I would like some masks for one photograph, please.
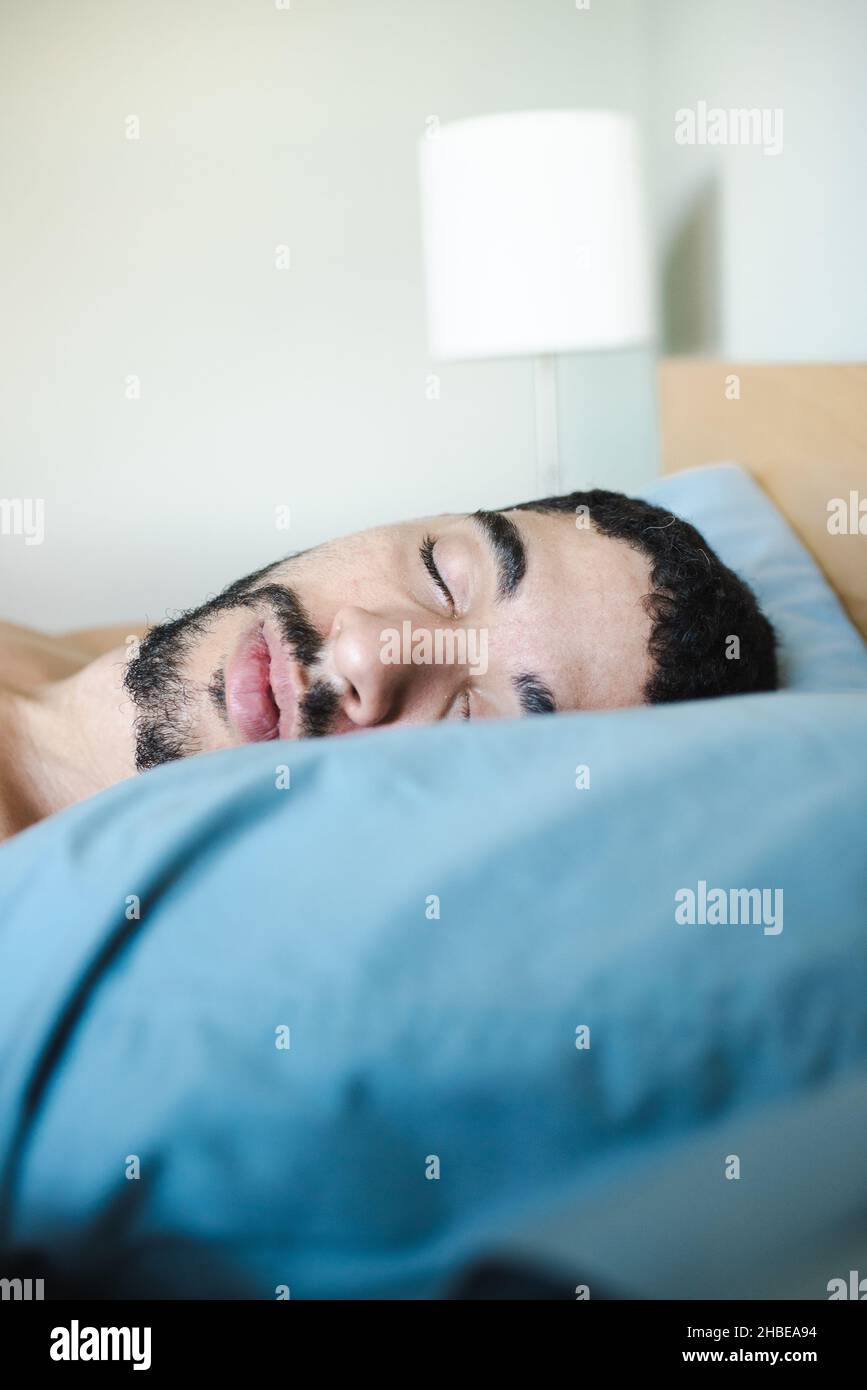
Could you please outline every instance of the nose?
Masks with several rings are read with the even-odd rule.
[[[343,710],[349,719],[358,726],[368,727],[387,722],[395,716],[403,683],[407,677],[407,667],[383,661],[384,640],[383,635],[390,627],[381,617],[360,608],[347,606],[340,609],[335,616],[329,636],[334,671],[346,681],[348,689],[342,701]]]

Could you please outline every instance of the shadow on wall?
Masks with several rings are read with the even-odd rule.
[[[711,177],[701,188],[668,246],[663,269],[662,315],[665,350],[671,354],[719,353],[721,340],[721,254],[719,182]]]

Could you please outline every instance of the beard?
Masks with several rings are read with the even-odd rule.
[[[141,772],[203,751],[195,725],[196,705],[204,696],[226,722],[224,670],[217,669],[207,687],[186,675],[187,659],[220,614],[245,608],[272,616],[300,668],[310,671],[321,656],[324,644],[296,592],[284,584],[262,583],[283,561],[234,582],[215,598],[151,629],[125,671],[124,688],[137,710],[134,725],[136,771]],[[313,680],[299,700],[299,737],[324,737],[331,732],[340,704],[340,694],[328,679]]]

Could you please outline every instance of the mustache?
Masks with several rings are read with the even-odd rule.
[[[291,648],[298,663],[302,668],[309,669],[318,661],[324,648],[324,642],[297,595],[292,589],[276,584],[268,584],[252,590],[240,596],[227,593],[217,600],[221,608],[246,606],[256,610],[263,604],[267,606],[277,623],[282,638]]]
[[[340,693],[328,679],[322,679],[313,683],[299,702],[300,730],[301,736],[313,738],[324,737],[331,733],[340,707]]]

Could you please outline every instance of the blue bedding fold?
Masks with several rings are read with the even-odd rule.
[[[867,1063],[867,701],[862,695],[779,695],[460,728],[453,725],[204,756],[124,784],[0,848],[0,1167],[4,1272],[26,1259],[48,1269],[57,1289],[190,1296],[433,1296],[492,1247],[570,1205],[576,1268],[605,1264],[605,1281],[624,1291],[648,1291],[628,1241],[606,1247],[588,1217],[629,1205],[648,1233],[642,1256],[651,1264],[664,1193],[641,1199],[656,1164],[685,1163],[698,1224],[714,1232],[724,1297],[749,1292],[736,1242],[753,1237],[774,1189],[774,1163],[786,1167],[786,1129],[754,1128],[779,1106],[789,1113],[862,1083]],[[816,1137],[817,1161],[863,1147],[864,1111],[851,1103]],[[757,921],[685,923],[675,918],[682,891]],[[840,1191],[804,1174],[795,1187],[814,1226]],[[721,1176],[736,1122],[748,1204],[731,1199],[739,1188]],[[747,890],[781,892],[780,931]],[[291,765],[291,788],[275,786],[275,767]],[[576,788],[576,767],[589,769],[589,788]]]

